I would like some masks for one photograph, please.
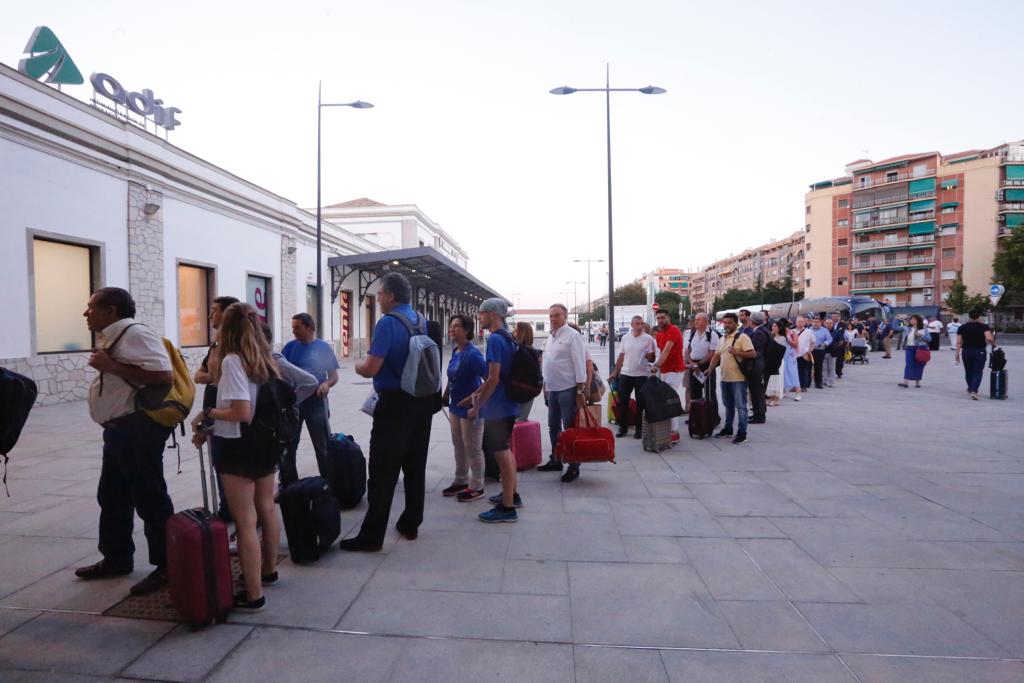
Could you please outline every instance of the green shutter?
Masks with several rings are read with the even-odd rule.
[[[959,206],[959,202],[954,201],[952,202],[945,202],[940,205],[941,208],[954,208]]]
[[[1006,226],[1010,228],[1014,228],[1019,226],[1024,225],[1024,214],[1006,214]]]
[[[926,179],[914,180],[909,183],[908,193],[913,194],[919,192],[934,191],[936,182],[935,178],[928,178]]]
[[[1024,189],[1005,189],[1005,201],[1024,201]]]
[[[959,186],[959,180],[956,178],[952,178],[950,179],[942,180],[940,184],[945,189],[953,188]]]
[[[934,210],[935,206],[935,200],[921,200],[912,202],[909,205],[908,211],[911,213],[925,211]]]
[[[909,235],[916,235],[931,234],[935,232],[935,221],[928,222],[917,224],[913,224],[909,226]]]
[[[1024,165],[1007,165],[1006,168],[1006,179],[1024,179]]]

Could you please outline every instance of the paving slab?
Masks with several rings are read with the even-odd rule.
[[[1017,661],[908,657],[884,657],[857,655],[847,655],[842,658],[863,683],[889,683],[893,681],[925,681],[929,683],[1019,683],[1024,680],[1024,662]]]
[[[569,645],[523,642],[516,643],[467,640],[415,639],[402,652],[389,679],[389,683],[416,683],[428,680],[461,683],[524,681],[540,683],[563,683],[573,679],[573,648]]]
[[[742,546],[730,539],[690,539],[679,539],[688,557],[715,600],[780,600],[785,597],[764,572],[751,559]]]
[[[533,559],[611,561],[622,561],[626,559],[622,541],[612,516],[588,514],[568,514],[538,513],[526,509],[512,531],[511,541],[508,551],[508,559]]]
[[[17,628],[43,613],[42,612],[28,609],[8,609],[0,608],[0,637]]]
[[[232,624],[221,624],[196,631],[185,625],[180,625],[168,633],[124,670],[124,675],[133,677],[194,683],[201,681],[245,638],[253,631],[252,627]]]
[[[542,595],[568,595],[568,568],[566,562],[550,560],[505,560],[503,569],[500,573],[501,579],[501,592]]]
[[[791,499],[768,484],[690,484],[689,487],[695,496],[712,514],[724,516],[757,516],[762,517],[785,516],[810,516],[810,514]]]
[[[780,601],[720,601],[717,604],[744,649],[802,652],[831,652],[832,650],[814,631],[791,603]]]
[[[575,673],[575,683],[620,683],[624,681],[642,681],[646,683],[669,683],[669,678],[659,651],[650,649],[634,649],[580,646],[575,646],[574,651]]]
[[[698,652],[662,651],[662,657],[672,683],[705,683],[725,681],[741,681],[745,683],[856,683],[857,679],[847,670],[836,656],[821,654],[788,654],[733,652]]]
[[[832,602],[856,602],[860,599],[849,589],[791,540],[760,539],[748,539],[737,542],[749,553],[753,560],[791,600],[823,601]]]
[[[394,588],[480,592],[498,592],[501,588],[502,570],[509,543],[509,536],[495,533],[483,524],[477,524],[477,528],[435,533],[414,542],[397,544],[391,553],[380,563],[368,585],[374,588]]]

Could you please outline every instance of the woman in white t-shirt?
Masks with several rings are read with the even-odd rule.
[[[219,339],[220,365],[214,371],[217,394],[216,407],[205,409],[193,422],[193,443],[200,446],[210,434],[216,440],[219,454],[217,468],[222,480],[229,508],[235,520],[239,555],[245,584],[245,590],[235,595],[235,610],[251,612],[262,611],[266,605],[261,586],[278,582],[276,566],[280,529],[273,499],[275,474],[280,458],[271,448],[254,448],[245,437],[243,424],[251,421],[255,412],[259,385],[280,374],[270,352],[270,348],[260,328],[260,317],[250,305],[235,302],[224,313]],[[260,539],[257,534],[257,521],[262,528],[262,558]],[[213,420],[212,431],[203,427]]]

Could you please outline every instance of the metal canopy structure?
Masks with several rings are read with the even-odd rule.
[[[428,315],[440,312],[471,312],[484,300],[493,297],[503,297],[439,251],[429,246],[412,248],[332,257],[327,261],[332,273],[332,302],[336,300],[343,281],[354,273],[358,273],[358,303],[362,304],[370,288],[387,272],[401,272],[409,281],[413,290],[413,307]]]

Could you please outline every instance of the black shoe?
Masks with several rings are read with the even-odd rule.
[[[92,565],[75,569],[75,575],[84,580],[91,580],[111,578],[130,574],[133,570],[133,566],[118,566],[109,564],[106,560],[102,560]]]
[[[264,595],[255,600],[249,600],[245,592],[234,595],[234,610],[241,612],[254,613],[263,611],[266,604],[266,599]]]
[[[463,484],[454,483],[442,491],[443,497],[451,497],[455,496],[463,491],[467,489],[467,485],[463,483]]]
[[[378,552],[382,549],[382,545],[372,545],[365,542],[357,536],[352,538],[342,540],[339,544],[339,549],[341,550],[353,552]]]
[[[748,424],[766,424],[766,417],[753,417],[748,420]]]
[[[261,575],[261,584],[264,586],[271,586],[279,583],[279,573],[275,570],[273,573]],[[244,574],[239,574],[238,581],[239,585],[244,586],[245,580]]]
[[[737,434],[731,443],[738,444],[742,443],[747,440],[747,436],[745,432],[742,431],[737,433]]]
[[[131,587],[129,593],[133,596],[139,596],[148,594],[156,591],[164,587],[167,583],[167,575],[165,569],[157,568],[140,581]]]
[[[715,433],[715,438],[722,438],[726,437],[733,436],[733,432],[732,428],[727,427],[722,429],[716,434]]]
[[[408,531],[404,530],[399,524],[396,524],[396,529],[400,534],[404,538],[411,541],[417,539],[418,535],[418,531],[416,530]]]
[[[537,467],[537,471],[555,471],[559,472],[564,468],[561,462],[552,458],[545,464]]]
[[[580,470],[578,465],[574,466],[570,465],[566,472],[562,475],[561,480],[564,483],[572,482],[579,477]]]
[[[616,432],[616,437],[620,438],[625,436],[628,434],[628,430],[620,430]]]
[[[641,439],[642,437],[642,433],[638,431],[639,432],[635,432],[633,438],[636,439]]]

